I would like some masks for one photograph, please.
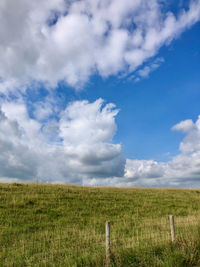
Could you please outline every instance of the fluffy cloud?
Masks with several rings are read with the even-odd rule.
[[[27,107],[23,100],[13,101],[2,101],[0,115],[0,181],[34,181],[38,179],[43,182],[76,183],[76,184],[93,185],[128,186],[174,186],[193,187],[200,186],[200,116],[195,123],[191,120],[185,120],[175,125],[172,129],[182,131],[186,134],[183,140],[180,144],[180,154],[176,156],[169,162],[158,162],[154,160],[142,160],[124,159],[121,145],[112,143],[113,137],[117,129],[115,121],[115,117],[118,111],[113,104],[105,104],[101,98],[92,103],[85,101],[77,101],[70,103],[63,111],[54,111],[58,114],[59,119],[52,118],[42,120],[40,116],[37,116],[37,106],[40,111],[39,102],[35,107],[35,117],[31,118],[27,110]],[[44,117],[45,119],[46,113],[42,113]]]
[[[60,113],[60,117],[58,121],[53,121],[49,120],[45,122],[39,121],[30,117],[27,111],[26,105],[21,101],[13,102],[3,102],[1,105],[0,120],[0,148],[1,152],[0,159],[0,180],[5,182],[5,179],[31,181],[38,179],[43,182],[48,181],[54,182],[73,183],[83,184],[93,178],[102,179],[117,176],[123,176],[125,161],[122,154],[121,144],[113,144],[111,142],[116,130],[115,117],[118,111],[113,104],[104,104],[102,99],[99,99],[91,104],[86,101],[80,101],[74,102],[68,105],[65,110]]]
[[[0,0],[0,94],[0,176],[1,181],[32,180],[97,185],[115,185],[122,186],[137,185],[158,186],[171,185],[176,186],[181,185],[185,186],[198,185],[200,170],[200,118],[195,123],[188,119],[176,125],[171,129],[185,132],[186,136],[180,145],[180,154],[168,162],[157,162],[153,160],[136,160],[126,159],[126,165],[123,155],[121,145],[111,143],[116,130],[115,117],[118,111],[113,104],[105,105],[101,99],[91,103],[84,101],[73,102],[61,111],[56,101],[51,97],[47,97],[45,101],[32,104],[32,113],[28,108],[30,103],[22,100],[21,95],[25,95],[27,88],[36,87],[42,83],[48,89],[55,87],[61,81],[71,86],[79,88],[85,84],[91,75],[98,74],[104,77],[118,74],[122,77],[133,72],[134,79],[145,78],[162,63],[163,59],[153,59],[163,45],[167,45],[184,31],[200,20],[200,0],[190,0],[187,10],[179,10],[176,15],[168,10],[165,1],[155,0],[82,0],[48,0],[33,1],[23,0]],[[50,96],[53,90],[49,90]]]
[[[65,81],[68,85],[79,87],[85,83],[93,73],[97,73],[106,76],[123,72],[128,73],[134,71],[147,60],[155,55],[161,46],[168,44],[182,32],[200,19],[200,0],[192,0],[187,11],[181,9],[176,15],[167,11],[164,1],[152,0],[127,0],[123,1],[119,0],[104,1],[100,0],[67,1],[63,0],[38,1],[18,0],[1,0],[0,7],[0,55],[1,59],[0,66],[0,90],[5,93],[12,88],[19,87],[24,90],[34,81],[44,82],[52,87],[56,86],[59,81]],[[150,69],[144,69],[140,71],[140,76],[148,74]]]
[[[153,160],[132,160],[128,159],[126,162],[125,174],[125,178],[124,185],[132,185],[155,186],[172,186],[195,187],[200,186],[200,115],[195,123],[191,120],[187,120],[183,121],[176,125],[171,129],[183,131],[187,134],[180,144],[180,154],[175,157],[169,162],[157,162]]]
[[[172,127],[172,130],[182,131],[184,132],[188,132],[195,128],[196,126],[191,119],[186,120],[182,121],[181,122],[177,124]]]

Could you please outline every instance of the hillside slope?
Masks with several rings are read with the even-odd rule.
[[[105,265],[105,221],[111,221],[111,266],[191,266],[200,263],[199,227],[200,215],[200,190],[152,189],[148,188],[97,188],[60,185],[26,184],[15,183],[11,184],[0,184],[0,266],[100,266]],[[170,213],[175,215],[177,238],[176,244],[172,245],[170,241],[170,231],[168,217]]]

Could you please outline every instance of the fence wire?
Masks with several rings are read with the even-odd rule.
[[[71,250],[73,255],[76,250],[80,252],[80,250],[95,249],[105,249],[105,234],[94,230],[92,234],[84,234],[87,228],[83,228],[81,232],[78,223],[76,225],[76,229],[71,229],[72,225],[68,228],[60,228],[62,229],[55,228],[38,231],[40,230],[36,228],[34,233],[28,231],[22,232],[8,232],[8,228],[0,226],[0,253],[15,250],[21,250],[20,245],[24,246],[24,251],[38,249],[39,247],[44,248],[44,252],[52,247],[62,247],[62,249],[66,249],[67,253]],[[120,247],[133,248],[145,243],[152,244],[157,244],[166,242],[170,242],[170,233],[169,220],[165,219],[159,220],[146,220],[145,223],[140,225],[129,221],[129,223],[118,220],[111,220],[111,248]],[[189,218],[179,217],[175,217],[175,227],[177,238],[185,238],[190,236],[193,231],[198,231],[199,221]],[[92,228],[97,229],[95,223]],[[76,240],[80,240],[77,246]],[[101,230],[105,227],[102,224]],[[38,234],[39,238],[36,238]]]

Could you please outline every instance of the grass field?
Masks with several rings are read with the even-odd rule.
[[[178,266],[200,266],[200,190],[151,189],[131,188],[95,188],[58,185],[26,184],[12,183],[14,184],[0,184],[0,266],[105,266],[105,221],[111,221],[111,255],[110,266],[167,266],[171,267]],[[175,245],[170,242],[169,214],[175,214],[176,235],[177,239]]]

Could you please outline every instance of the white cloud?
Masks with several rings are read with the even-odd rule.
[[[117,129],[115,121],[115,117],[118,111],[113,104],[104,104],[103,100],[99,99],[91,103],[87,101],[76,101],[71,103],[63,110],[58,113],[55,111],[59,119],[54,118],[46,120],[41,120],[40,117],[31,118],[23,101],[20,99],[16,101],[4,101],[1,103],[0,122],[0,181],[33,181],[37,179],[43,182],[75,183],[79,184],[92,185],[131,186],[161,186],[194,187],[200,187],[200,116],[195,123],[191,120],[183,121],[174,126],[172,129],[184,131],[186,135],[180,144],[180,153],[171,160],[167,162],[158,162],[154,160],[146,160],[124,159],[121,145],[112,143],[113,137]]]
[[[130,79],[128,80],[133,79],[137,82],[140,81],[140,80],[148,77],[150,73],[157,69],[164,61],[164,58],[163,58],[159,57],[161,58],[157,58],[151,62],[147,64],[142,68],[141,68],[128,78]]]
[[[72,1],[56,0],[47,1],[43,0],[38,1],[18,0],[1,0],[0,9],[0,54],[1,60],[0,65],[1,91],[6,92],[16,87],[24,90],[34,81],[44,82],[48,85],[55,86],[60,81],[65,81],[68,85],[79,87],[88,81],[89,77],[95,73],[106,76],[123,72],[128,73],[137,69],[148,59],[156,55],[160,47],[168,44],[182,32],[200,20],[200,0],[191,1],[188,11],[180,10],[177,16],[170,12],[166,13],[163,7],[164,3],[157,0],[139,0],[135,1],[129,0],[122,1],[118,0],[105,1],[95,0]],[[149,70],[144,68],[140,75],[148,75]]]
[[[129,184],[127,185],[157,186],[172,186],[195,187],[200,187],[200,116],[195,123],[191,120],[186,120],[181,122],[173,127],[172,129],[186,132],[186,136],[180,144],[180,154],[174,157],[171,161],[167,162],[157,162],[153,160],[133,160],[127,159],[126,163],[125,174],[125,178],[124,185]]]
[[[195,125],[191,119],[189,119],[187,120],[181,121],[181,122],[173,126],[172,129],[173,130],[181,131],[185,132],[192,131],[190,130],[195,129]]]
[[[91,178],[97,178],[102,179],[115,176],[123,176],[125,161],[122,154],[121,144],[112,144],[112,139],[116,130],[115,117],[118,111],[113,104],[104,104],[102,98],[92,103],[85,101],[76,101],[68,105],[64,111],[60,113],[60,117],[59,121],[55,121],[48,120],[44,122],[31,119],[27,111],[26,105],[20,100],[13,102],[3,102],[1,105],[0,122],[0,147],[1,151],[0,160],[0,180],[10,179],[29,180],[34,180],[69,183],[77,183],[82,184],[85,180],[90,181]]]
[[[180,154],[168,162],[157,162],[153,160],[135,160],[127,159],[125,165],[121,145],[111,143],[116,130],[115,117],[118,111],[113,104],[105,105],[101,99],[91,103],[87,101],[78,101],[72,103],[62,111],[58,104],[52,97],[46,98],[44,102],[37,102],[32,105],[32,116],[28,113],[27,106],[20,95],[25,93],[27,89],[42,83],[49,89],[56,86],[59,81],[63,81],[72,86],[79,88],[86,83],[91,75],[96,73],[104,77],[120,74],[122,77],[133,72],[135,79],[145,78],[163,62],[153,58],[163,45],[167,45],[184,31],[200,20],[200,0],[191,0],[187,11],[180,9],[176,15],[170,12],[166,12],[165,2],[157,0],[109,0],[85,0],[81,1],[49,0],[32,1],[24,0],[0,0],[0,91],[5,97],[1,98],[0,121],[0,174],[1,180],[33,180],[38,178],[42,181],[108,185],[153,185],[194,186],[199,184],[200,164],[200,117],[195,124],[192,120],[186,120],[176,125],[171,129],[185,132],[186,136],[180,145]],[[17,100],[9,101],[4,99],[13,91]]]

